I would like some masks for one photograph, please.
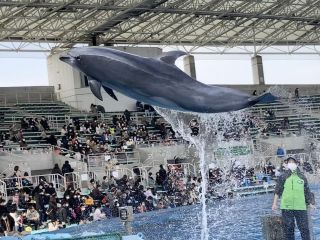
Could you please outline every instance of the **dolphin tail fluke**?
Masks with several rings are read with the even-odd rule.
[[[277,99],[277,97],[276,97],[269,92],[268,92],[266,93],[265,93],[257,97],[252,98],[251,97],[250,102],[253,102],[253,104],[260,103],[271,103],[276,101]]]

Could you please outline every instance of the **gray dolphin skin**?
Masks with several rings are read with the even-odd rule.
[[[61,55],[60,59],[88,76],[89,84],[92,92],[98,99],[102,100],[101,87],[113,98],[117,100],[113,90],[117,91],[129,97],[148,104],[165,108],[181,111],[205,113],[213,113],[234,111],[249,107],[260,102],[269,102],[274,100],[273,94],[267,93],[257,97],[253,97],[243,92],[229,88],[217,86],[209,86],[193,79],[174,65],[176,59],[181,56],[186,55],[186,53],[179,51],[168,52],[157,58],[147,58],[131,54],[110,48],[102,47],[86,47],[72,49],[65,54]]]

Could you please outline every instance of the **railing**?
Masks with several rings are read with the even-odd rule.
[[[131,151],[133,152],[129,152],[113,153],[104,153],[92,154],[88,155],[87,160],[88,158],[88,165],[89,171],[95,170],[101,168],[105,168],[106,164],[106,162],[110,159],[114,160],[119,164],[132,164],[130,163],[140,164],[140,153],[137,151]]]
[[[18,92],[14,94],[0,94],[0,105],[2,106],[6,106],[14,104],[23,103],[41,103],[52,102],[56,100],[56,98],[55,93],[49,92]]]
[[[48,153],[51,149],[51,145],[49,144],[31,144],[27,146],[29,147],[21,147],[17,144],[12,144],[8,145],[2,146],[5,151],[1,153],[8,153],[15,154],[15,156],[20,157],[22,157],[19,155],[24,155],[27,153],[31,154]]]
[[[59,128],[58,117],[56,116],[51,115],[47,116],[50,129],[54,129],[58,130]]]
[[[55,189],[59,191],[67,189],[66,188],[66,180],[62,175],[58,174],[48,174],[44,175],[36,175],[24,177],[11,177],[3,178],[2,180],[6,183],[6,187],[7,191],[12,191],[26,187],[34,187],[39,185],[40,183],[40,179],[44,179],[45,181],[49,183],[53,183]],[[24,178],[28,180],[32,185],[30,186],[23,186],[23,180]]]
[[[130,179],[131,176],[133,179],[134,175],[133,170],[126,168],[122,168],[124,167],[120,168],[119,168],[114,171],[117,172],[118,176],[115,176],[119,178],[123,176],[123,175],[127,175]]]
[[[0,180],[0,194],[1,198],[5,200],[7,203],[8,198],[7,200],[7,190],[6,183],[4,181]]]
[[[138,169],[140,173],[139,175],[135,174],[133,170],[134,176],[142,177],[141,178],[143,179],[140,179],[146,183],[146,186],[149,186],[148,170],[145,168],[148,166],[144,166],[140,167],[138,166],[133,168],[134,169]]]
[[[136,146],[140,148],[150,147],[161,146],[172,146],[182,144],[186,144],[187,142],[187,141],[181,138],[175,138],[177,139],[155,140],[150,140],[139,142],[136,143]]]
[[[79,173],[80,172],[70,172],[72,173],[67,173],[64,175],[66,182],[66,187],[69,187],[70,185],[75,189],[81,188],[81,177]]]
[[[261,163],[266,163],[264,162],[268,161],[275,165],[280,163],[280,158],[279,156],[275,155],[270,155],[272,156],[254,156],[255,159],[260,159],[261,161]],[[308,161],[310,158],[310,154],[304,153],[300,153],[296,154],[288,154],[282,157],[283,159],[287,158],[291,156],[302,162],[302,163]]]

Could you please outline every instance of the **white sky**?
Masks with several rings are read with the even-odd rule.
[[[320,57],[315,55],[264,55],[263,59],[266,84],[320,84]],[[209,84],[253,84],[250,55],[195,55],[196,65],[197,79],[202,82]],[[0,52],[0,68],[1,76],[0,87],[11,86],[40,86],[48,85],[46,58],[45,54],[17,53],[8,53]],[[176,64],[181,68],[183,60],[179,59]]]

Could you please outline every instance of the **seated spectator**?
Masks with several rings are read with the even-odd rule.
[[[18,177],[18,178],[22,177],[22,174],[19,168],[19,166],[15,166],[14,168],[14,172],[12,176],[13,177]]]
[[[94,201],[92,197],[88,196],[85,196],[85,204],[88,206],[93,206],[94,205]]]
[[[29,176],[28,172],[25,172],[22,178],[21,183],[22,181],[23,190],[29,195],[30,195],[33,189],[33,185],[30,179],[29,180]]]
[[[295,98],[299,98],[299,88],[296,88],[294,92],[295,96]]]
[[[155,188],[155,184],[156,184],[155,180],[152,175],[152,172],[149,172],[148,177],[148,184],[150,188]]]
[[[90,106],[90,112],[93,113],[97,113],[97,110],[96,105],[92,104]]]
[[[137,207],[137,211],[140,213],[147,212],[147,208],[146,207],[145,202],[143,202]]]
[[[95,221],[102,220],[106,218],[106,215],[105,214],[101,212],[101,206],[99,203],[96,207],[96,208],[93,214],[93,221]]]
[[[74,170],[69,163],[69,161],[65,161],[65,162],[62,167],[62,174],[65,175],[66,173],[70,173],[74,171]]]
[[[48,229],[49,233],[51,231],[55,231],[60,229],[64,227],[63,226],[59,220],[55,218],[53,218],[50,222],[49,220]]]
[[[100,113],[105,113],[105,108],[103,106],[99,105],[97,105],[96,108],[97,112]]]
[[[99,189],[99,185],[97,185],[91,192],[90,194],[93,199],[96,200],[100,200],[104,197],[103,196],[100,190]]]
[[[50,128],[48,122],[48,121],[45,116],[42,116],[41,121],[40,119],[40,123],[44,130],[50,130]]]
[[[4,236],[12,236],[14,234],[15,230],[15,222],[11,215],[7,213],[5,213],[1,215],[0,226],[0,234],[2,234]]]
[[[48,144],[52,145],[53,146],[57,146],[57,140],[54,134],[49,134],[51,135],[47,138],[46,139]]]
[[[104,213],[107,218],[111,218],[112,216],[112,210],[111,210],[109,202],[106,202],[101,209],[101,212]]]
[[[68,215],[67,208],[66,206],[63,206],[59,203],[57,203],[57,214],[58,220],[60,220],[62,222],[67,222],[68,218],[67,220]]]
[[[65,124],[61,129],[60,132],[63,137],[66,133],[67,135],[67,128]]]
[[[22,139],[19,143],[20,148],[23,149],[28,150],[28,146],[25,139]]]
[[[58,164],[56,163],[54,166],[54,167],[51,172],[51,174],[58,174],[63,175],[61,170],[60,169]]]
[[[36,230],[37,230],[40,223],[40,216],[38,212],[32,204],[27,211],[26,217],[27,219],[28,224],[34,225],[35,229]]]

